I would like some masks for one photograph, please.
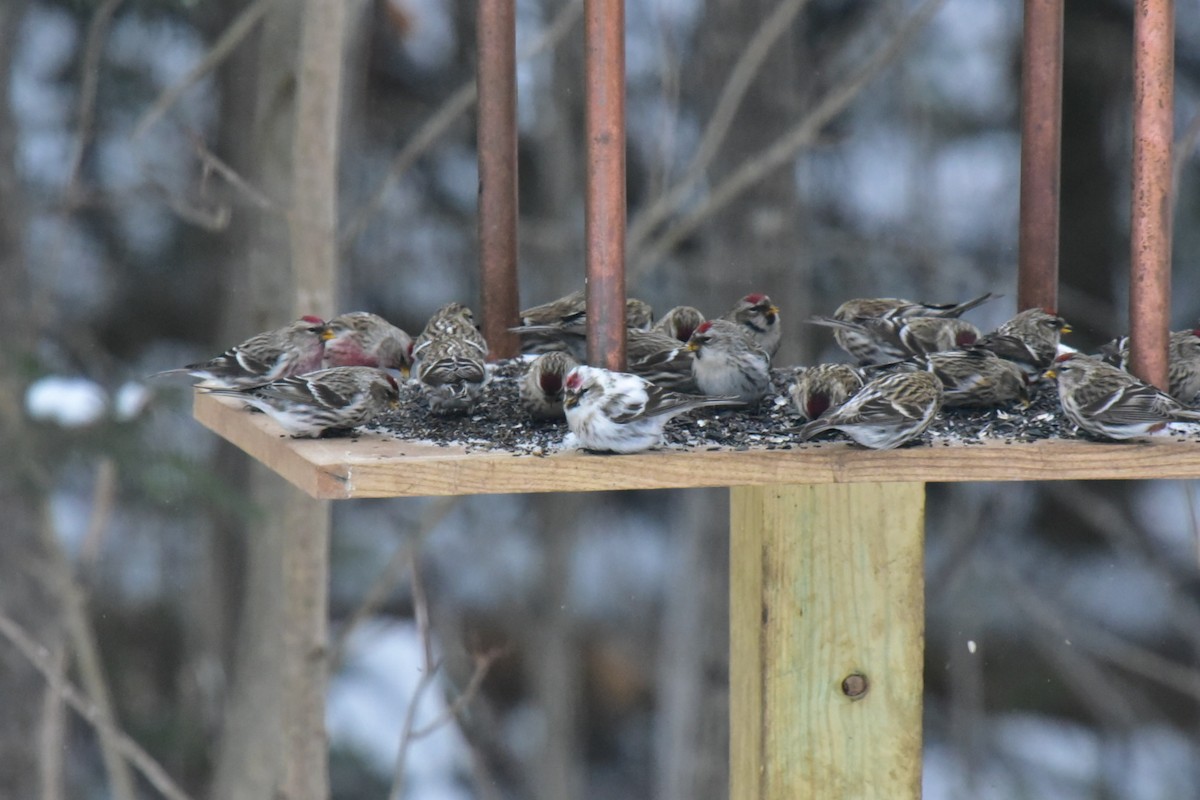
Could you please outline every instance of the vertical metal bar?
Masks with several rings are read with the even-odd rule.
[[[624,0],[585,0],[586,148],[586,251],[588,360],[593,365],[618,370],[625,369],[625,239],[626,233]]]
[[[483,334],[489,344],[491,359],[515,356],[519,350],[519,339],[507,329],[517,324],[519,304],[517,278],[517,216],[518,212],[515,31],[515,0],[479,0],[477,13],[478,64],[477,68],[478,108],[477,142],[479,167],[479,195],[478,226],[480,253]]]
[[[1170,301],[1171,239],[1171,198],[1173,119],[1174,0],[1138,0],[1134,5],[1134,79],[1130,309],[1131,333],[1131,370],[1141,378],[1165,389],[1167,385],[1167,347]]]
[[[1025,0],[1022,61],[1021,118],[1022,135],[1020,193],[1018,311],[1036,307],[1056,310],[1058,290],[1063,46],[1063,0]]]

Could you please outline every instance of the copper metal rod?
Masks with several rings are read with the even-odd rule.
[[[479,179],[478,229],[480,252],[482,311],[482,331],[489,345],[491,359],[513,357],[519,352],[519,337],[507,329],[518,324],[517,231],[518,197],[516,105],[515,0],[479,0],[477,13],[478,64],[477,68],[478,108],[477,140]]]
[[[591,365],[624,371],[626,359],[625,298],[625,241],[626,233],[624,0],[585,0],[586,148],[585,238],[586,244],[588,361]]]
[[[1058,292],[1063,48],[1063,0],[1025,0],[1022,62],[1020,211],[1019,234],[1018,310],[1033,308],[1057,309]]]
[[[1134,44],[1133,141],[1131,237],[1130,322],[1131,371],[1139,377],[1164,389],[1167,385],[1167,345],[1169,325],[1171,262],[1171,196],[1173,117],[1174,0],[1140,0],[1134,4]]]

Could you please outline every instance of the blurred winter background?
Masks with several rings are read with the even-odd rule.
[[[91,725],[64,709],[14,639],[31,633],[45,674],[109,702],[120,725],[192,797],[246,797],[254,766],[236,744],[253,670],[256,606],[272,590],[251,581],[263,521],[280,511],[248,499],[245,461],[192,421],[185,388],[144,382],[147,373],[212,355],[252,333],[287,321],[246,299],[287,278],[287,256],[271,238],[286,199],[277,190],[288,125],[299,3],[235,0],[4,0],[0,7],[0,300],[8,327],[0,365],[4,459],[0,480],[0,797],[129,797]],[[852,296],[894,295],[944,303],[992,290],[1005,295],[971,315],[988,328],[1015,311],[1020,3],[1007,0],[637,0],[627,3],[630,290],[662,309],[685,302],[715,314],[749,291],[767,291],[784,310],[783,365],[837,357],[827,332],[799,322]],[[413,800],[484,798],[720,798],[726,794],[727,538],[724,492],[679,492],[347,502],[334,507],[332,605],[335,650],[327,710],[334,798],[384,797],[393,783],[402,730],[416,732],[405,745],[402,795]],[[1155,799],[1200,797],[1200,532],[1192,482],[930,486],[925,798]],[[341,179],[340,308],[376,310],[413,333],[439,304],[452,299],[478,304],[473,76],[474,3],[451,0],[349,0]],[[1061,312],[1078,331],[1067,341],[1085,349],[1126,329],[1132,0],[1066,3]],[[582,30],[578,1],[519,0],[521,302],[531,306],[582,285]],[[1173,329],[1197,323],[1200,249],[1200,2],[1177,3],[1177,172]],[[415,623],[410,557],[418,564],[430,637]],[[427,641],[442,667],[423,683]],[[158,796],[139,776],[137,796]],[[406,723],[414,691],[425,698]]]

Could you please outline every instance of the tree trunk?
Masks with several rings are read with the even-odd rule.
[[[328,796],[327,753],[324,726],[330,504],[310,499],[259,465],[250,467],[249,489],[254,506],[262,512],[261,522],[248,531],[246,587],[229,709],[218,758],[212,796],[224,800],[255,800],[280,794],[289,800],[319,800]],[[241,266],[231,279],[230,329],[247,326],[259,331],[308,313],[331,316],[334,311],[337,143],[344,17],[341,0],[310,0],[305,4],[274,4],[267,17],[259,45],[253,130],[244,136],[235,161],[287,214],[247,210]]]

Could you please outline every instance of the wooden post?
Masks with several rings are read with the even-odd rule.
[[[924,594],[923,563],[924,483],[737,486],[731,490],[731,800],[799,800],[833,798],[917,800],[921,791]]]

